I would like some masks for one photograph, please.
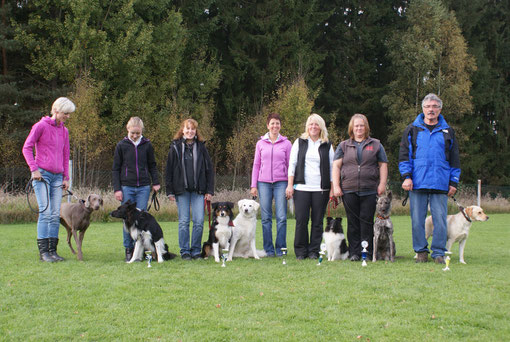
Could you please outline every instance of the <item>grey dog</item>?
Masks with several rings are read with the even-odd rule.
[[[373,252],[373,262],[375,262],[379,259],[394,262],[395,252],[395,244],[393,238],[393,224],[390,217],[391,211],[391,207],[392,195],[391,191],[388,191],[387,195],[378,198],[376,208],[377,217],[373,227],[374,231]]]
[[[73,235],[78,252],[77,257],[79,261],[83,260],[82,251],[82,244],[84,235],[90,223],[90,216],[93,211],[98,209],[103,205],[103,201],[100,195],[90,194],[85,202],[82,200],[78,203],[64,203],[61,205],[60,216],[60,223],[67,229],[67,242],[73,254],[76,254],[71,243],[71,235]]]

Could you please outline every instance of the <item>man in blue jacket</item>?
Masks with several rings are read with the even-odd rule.
[[[442,102],[436,94],[428,94],[422,101],[423,112],[404,131],[400,145],[399,160],[399,171],[404,180],[402,186],[404,190],[409,191],[412,228],[413,249],[417,254],[416,262],[428,262],[428,244],[425,234],[425,221],[429,204],[434,226],[433,237],[431,245],[432,257],[436,263],[444,263],[444,255],[446,250],[447,234],[447,197],[455,194],[458,185],[460,173],[460,163],[458,146],[454,131],[447,123],[441,114]]]

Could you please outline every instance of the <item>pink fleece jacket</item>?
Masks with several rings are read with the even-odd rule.
[[[61,123],[57,125],[55,120],[47,115],[34,125],[24,144],[22,151],[25,159],[31,171],[32,172],[40,168],[53,173],[63,173],[64,180],[68,180],[69,176],[68,169],[70,152],[69,141],[69,136],[67,128]],[[33,149],[35,146],[35,159]]]
[[[254,159],[251,182],[251,187],[257,187],[257,182],[273,183],[279,181],[288,181],[288,167],[292,145],[285,136],[280,136],[274,144],[269,140],[268,133],[257,142]]]

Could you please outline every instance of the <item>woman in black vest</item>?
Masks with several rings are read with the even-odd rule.
[[[368,249],[368,257],[370,261],[373,248],[373,222],[376,205],[376,195],[382,195],[385,191],[388,173],[387,160],[384,148],[380,141],[369,136],[370,130],[367,118],[362,114],[356,114],[351,117],[348,128],[349,139],[340,143],[335,153],[333,167],[333,195],[342,197],[348,221],[347,237],[349,245],[350,261],[359,261],[361,256],[361,242],[366,240],[369,244]]]
[[[301,260],[306,258],[317,259],[319,255],[320,244],[322,240],[323,226],[323,219],[331,190],[331,170],[334,153],[332,145],[328,140],[328,134],[324,120],[317,114],[312,114],[308,118],[305,126],[306,130],[294,143],[291,150],[289,168],[288,185],[286,191],[287,199],[294,197],[296,225],[294,248],[297,260]],[[310,237],[308,233],[308,222],[311,215],[311,226]]]

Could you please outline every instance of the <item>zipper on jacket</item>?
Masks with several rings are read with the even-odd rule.
[[[274,183],[274,172],[273,157],[274,145],[275,144],[271,143],[272,144],[271,155],[271,183]]]
[[[360,172],[361,166],[362,165],[358,164],[358,191],[360,191]]]
[[[137,186],[139,186],[139,176],[138,159],[138,153],[137,146],[135,146],[135,164],[136,168],[137,182]]]

